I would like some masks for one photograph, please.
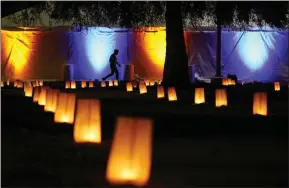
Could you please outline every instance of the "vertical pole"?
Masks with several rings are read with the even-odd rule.
[[[217,37],[216,52],[216,77],[221,77],[221,41],[222,27],[219,23],[217,26]]]
[[[130,58],[129,49],[130,45],[129,40],[130,42],[129,37],[129,32],[127,29],[127,35],[126,44],[126,48],[127,62],[124,64],[129,64],[130,60]]]

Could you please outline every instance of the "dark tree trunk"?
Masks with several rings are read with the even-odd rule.
[[[222,27],[219,23],[217,26],[217,36],[216,51],[216,77],[221,77],[221,41]]]
[[[190,82],[188,68],[188,57],[186,52],[186,48],[184,40],[184,35],[182,22],[181,7],[181,2],[172,2],[167,2],[165,18],[166,20],[166,53],[164,69],[163,74],[163,86],[174,86],[180,88],[186,88],[190,86]]]

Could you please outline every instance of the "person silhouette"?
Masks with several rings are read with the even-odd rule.
[[[119,52],[119,50],[117,49],[115,49],[113,54],[111,55],[109,59],[110,65],[111,73],[109,74],[103,78],[102,79],[103,81],[107,79],[108,77],[113,76],[114,72],[116,75],[116,80],[120,79],[119,78],[119,74],[118,70],[116,66],[116,63],[120,68],[120,64],[117,61],[116,55],[117,56]]]

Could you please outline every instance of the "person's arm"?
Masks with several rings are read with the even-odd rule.
[[[116,64],[119,66],[121,66],[118,62],[116,58],[115,60]]]

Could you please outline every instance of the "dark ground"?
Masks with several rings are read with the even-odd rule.
[[[273,85],[250,85],[228,87],[229,107],[220,109],[214,109],[214,86],[205,85],[207,104],[203,105],[195,105],[185,96],[185,92],[177,93],[185,98],[177,102],[171,103],[166,100],[156,100],[156,87],[151,87],[147,95],[139,95],[138,90],[132,93],[126,93],[121,87],[115,88],[80,89],[68,92],[77,92],[78,98],[98,98],[102,100],[102,119],[103,143],[99,145],[74,145],[72,138],[72,125],[53,124],[53,114],[44,112],[42,108],[32,102],[32,98],[25,98],[20,89],[2,88],[1,93],[2,112],[1,116],[2,158],[1,164],[2,170],[2,186],[27,186],[80,186],[109,187],[105,180],[105,171],[113,130],[116,115],[133,115],[150,117],[154,119],[154,135],[153,162],[151,179],[148,187],[187,186],[215,186],[288,187],[288,90],[287,86],[281,88],[281,92],[273,92]],[[270,116],[266,117],[252,116],[252,91],[268,91],[269,112]],[[60,83],[45,83],[55,88],[64,88]]]

